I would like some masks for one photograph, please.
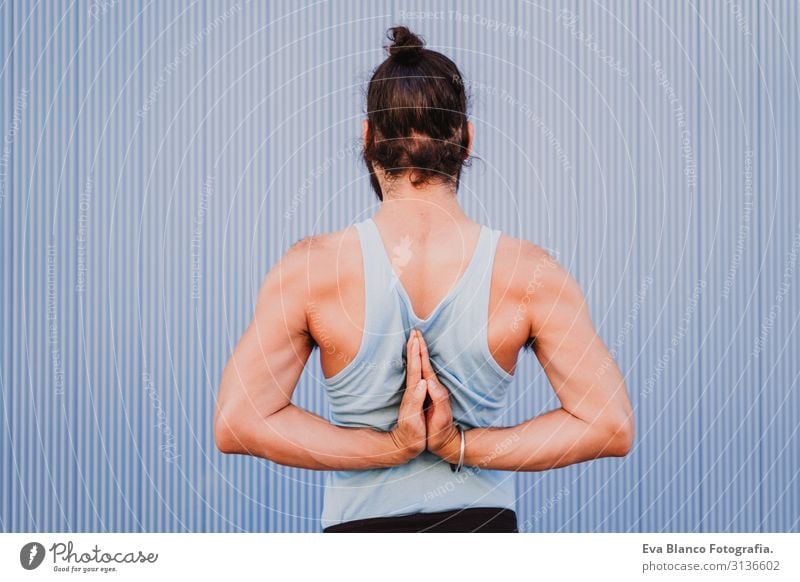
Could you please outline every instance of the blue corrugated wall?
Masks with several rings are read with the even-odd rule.
[[[382,56],[383,31],[403,21],[460,64],[470,88],[477,160],[465,175],[459,197],[474,218],[547,247],[581,282],[598,329],[626,375],[637,418],[637,442],[630,456],[517,476],[519,523],[525,531],[798,531],[800,527],[800,395],[798,141],[800,130],[800,6],[795,2],[465,2],[148,2],[93,0],[85,2],[4,1],[0,6],[0,322],[2,326],[0,366],[0,528],[4,531],[319,531],[323,474],[217,453],[211,434],[212,407],[222,367],[251,315],[260,279],[291,243],[308,234],[343,228],[376,208],[358,153],[365,81]],[[529,353],[520,368],[507,421],[515,423],[558,405],[540,368]],[[297,402],[324,416],[327,410],[315,360],[296,392]]]

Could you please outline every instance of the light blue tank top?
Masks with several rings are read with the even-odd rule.
[[[431,362],[442,384],[449,390],[455,423],[465,428],[497,426],[506,406],[507,388],[513,376],[500,367],[490,353],[487,336],[490,285],[493,261],[500,232],[482,226],[477,246],[466,270],[455,286],[426,319],[418,318],[387,254],[375,222],[371,218],[356,224],[363,257],[365,285],[365,318],[361,345],[354,359],[342,370],[325,381],[330,404],[329,421],[339,426],[372,428],[385,431],[394,428],[405,385],[405,347],[411,328],[420,329],[428,345]],[[395,516],[421,512],[435,512],[471,507],[500,507],[514,509],[515,495],[513,473],[468,467],[457,473],[452,472],[449,464],[431,453],[425,451],[406,464],[382,469],[335,471],[327,472],[321,523],[323,528],[346,521],[365,518]],[[397,269],[402,269],[404,250],[413,253],[412,248],[398,248]]]

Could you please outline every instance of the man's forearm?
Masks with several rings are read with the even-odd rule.
[[[625,436],[609,428],[593,425],[559,408],[512,427],[498,428],[475,428],[465,432],[466,443],[464,465],[490,469],[518,471],[540,471],[564,466],[601,457],[623,455]],[[449,461],[458,460],[457,441],[447,456]]]
[[[238,442],[228,452],[258,456],[283,465],[318,470],[359,470],[394,466],[408,462],[412,455],[398,448],[389,433],[368,428],[339,427],[314,414],[290,404],[265,418],[250,418],[245,426],[232,426],[231,437]]]

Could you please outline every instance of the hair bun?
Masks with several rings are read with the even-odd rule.
[[[422,58],[424,49],[424,40],[410,31],[407,27],[403,26],[395,27],[389,29],[388,38],[393,42],[388,48],[389,54],[396,62],[409,65],[417,62]]]

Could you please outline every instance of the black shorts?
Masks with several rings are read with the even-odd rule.
[[[373,532],[386,533],[406,532],[411,533],[429,532],[446,533],[482,532],[487,533],[518,533],[516,513],[512,509],[493,507],[479,507],[431,513],[417,513],[403,516],[368,518],[344,522],[324,528],[323,533]]]

